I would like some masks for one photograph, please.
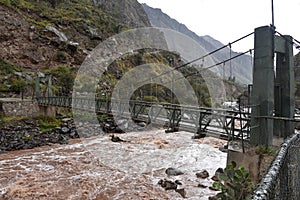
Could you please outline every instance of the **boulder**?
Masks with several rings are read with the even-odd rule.
[[[46,29],[47,30],[54,33],[54,34],[58,36],[60,41],[63,42],[69,41],[68,40],[64,33],[61,32],[54,27],[50,26],[47,26],[45,27]]]

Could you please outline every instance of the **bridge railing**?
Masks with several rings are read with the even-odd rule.
[[[112,114],[122,116],[128,116],[135,120],[141,120],[154,123],[161,123],[166,124],[171,128],[179,127],[183,130],[189,130],[193,132],[208,132],[218,134],[223,134],[232,138],[246,139],[249,138],[250,112],[229,110],[220,108],[215,108],[199,107],[187,105],[171,104],[170,103],[158,102],[135,101],[108,99],[78,97],[74,98],[65,96],[58,96],[56,97],[41,97],[37,98],[38,103],[45,106],[50,105],[54,106],[79,109],[88,110],[100,113]]]
[[[281,146],[281,148],[273,162],[270,167],[267,174],[265,176],[258,187],[255,191],[253,198],[255,200],[265,200],[270,199],[281,200],[285,199],[296,200],[300,199],[300,132],[285,140],[285,141]]]

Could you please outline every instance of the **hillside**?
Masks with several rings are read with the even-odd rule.
[[[0,51],[0,96],[18,96],[20,92],[26,97],[33,96],[35,85],[34,79],[38,71],[40,76],[53,75],[53,91],[55,95],[70,95],[72,90],[74,78],[78,68],[82,63],[85,58],[93,49],[97,45],[107,38],[111,36],[132,28],[151,26],[146,13],[141,5],[135,0],[76,0],[72,1],[66,0],[0,0],[0,47],[3,51]],[[167,57],[173,57],[180,60],[180,55],[153,50],[152,52],[148,51],[135,52],[125,58],[123,57],[112,64],[107,72],[102,78],[104,82],[100,84],[98,90],[100,94],[110,95],[118,79],[129,70],[136,66],[146,63],[158,63],[169,64]],[[201,77],[191,77],[189,79],[200,100],[200,104],[207,107],[211,104],[206,86]],[[157,87],[160,92],[156,94],[151,93],[153,85],[144,87],[144,100],[153,99],[170,102],[172,94],[168,89]],[[204,38],[200,38],[205,45],[205,49],[213,49],[211,42],[207,42]],[[195,70],[191,67],[181,72],[186,75]],[[46,79],[43,79],[42,88],[46,92]],[[214,58],[217,63],[218,58]],[[195,38],[199,36],[194,35]]]
[[[147,16],[142,7],[136,0],[126,0],[122,1],[114,0],[76,0],[72,1],[66,0],[0,0],[0,96],[14,96],[21,92],[25,92],[26,97],[32,96],[34,88],[34,79],[37,71],[42,72],[41,76],[47,73],[55,76],[55,84],[63,83],[59,87],[67,87],[68,91],[72,85],[72,80],[76,71],[86,57],[94,48],[94,47],[107,38],[118,33],[131,28],[150,26]]]
[[[0,58],[21,67],[33,69],[40,68],[47,68],[62,64],[70,66],[73,65],[80,65],[87,54],[91,50],[100,42],[106,38],[119,32],[131,28],[146,26],[150,25],[146,15],[139,3],[135,0],[127,0],[123,1],[121,6],[117,0],[80,0],[76,1],[60,0],[0,0]],[[123,9],[118,12],[117,11],[111,12],[112,7],[116,10]],[[122,12],[122,15],[117,14]]]
[[[185,25],[180,23],[174,19],[173,19],[166,14],[160,9],[151,8],[145,4],[142,4],[147,14],[149,19],[152,26],[165,28],[169,28],[184,34],[188,36],[197,41],[200,46],[204,48],[208,53],[223,46],[223,44],[213,38],[209,36],[199,36],[195,33],[188,29]],[[251,56],[244,55],[232,61],[231,63],[233,74],[237,81],[244,84],[248,84],[252,82],[252,77]],[[212,55],[211,57],[214,61],[216,63],[222,62],[230,57],[230,48],[226,48]],[[212,70],[220,75],[223,75],[223,65]],[[225,68],[225,76],[228,77],[230,76],[230,67],[228,62]],[[232,52],[232,57],[238,54],[236,52]]]

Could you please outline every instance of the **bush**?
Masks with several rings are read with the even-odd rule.
[[[20,71],[16,66],[9,62],[7,61],[3,61],[5,60],[0,59],[0,75],[7,75],[12,73],[16,71]]]
[[[276,151],[270,148],[263,145],[259,145],[256,149],[255,152],[256,154],[261,155],[265,154],[273,156],[275,156],[276,152]]]
[[[57,80],[57,81],[56,85],[60,88],[63,88],[63,91],[67,91],[65,92],[68,93],[73,89],[74,80],[75,78],[75,74],[66,66],[59,66],[54,68],[49,71],[49,74],[53,75]]]
[[[27,84],[25,80],[21,78],[17,78],[17,79],[12,80],[11,87],[11,91],[15,92],[16,93],[20,93],[25,91]]]
[[[250,178],[249,177],[249,173],[244,167],[240,167],[236,170],[236,164],[233,160],[232,163],[227,166],[224,170],[224,173],[221,173],[217,175],[217,176],[220,181],[217,181],[213,183],[213,187],[216,189],[222,191],[216,195],[217,198],[223,200],[240,200],[251,199],[252,194],[254,187],[252,182]]]
[[[38,119],[39,123],[40,130],[43,131],[47,131],[52,130],[52,129],[57,127],[60,126],[60,120],[59,120],[54,117],[40,116],[35,118]]]

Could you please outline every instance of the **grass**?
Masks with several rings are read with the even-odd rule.
[[[39,127],[42,132],[48,131],[53,129],[59,126],[60,126],[60,120],[56,119],[55,117],[39,116],[35,118],[37,119],[39,123]]]
[[[7,61],[0,59],[0,75],[8,75],[14,72],[19,72],[21,71],[18,67]]]
[[[19,116],[4,116],[2,119],[3,122],[5,123],[13,121],[18,121],[23,120],[29,117]]]
[[[259,145],[256,149],[255,152],[256,154],[261,155],[265,154],[268,155],[274,156],[276,155],[276,151],[272,149],[269,147],[267,147],[263,145]]]

